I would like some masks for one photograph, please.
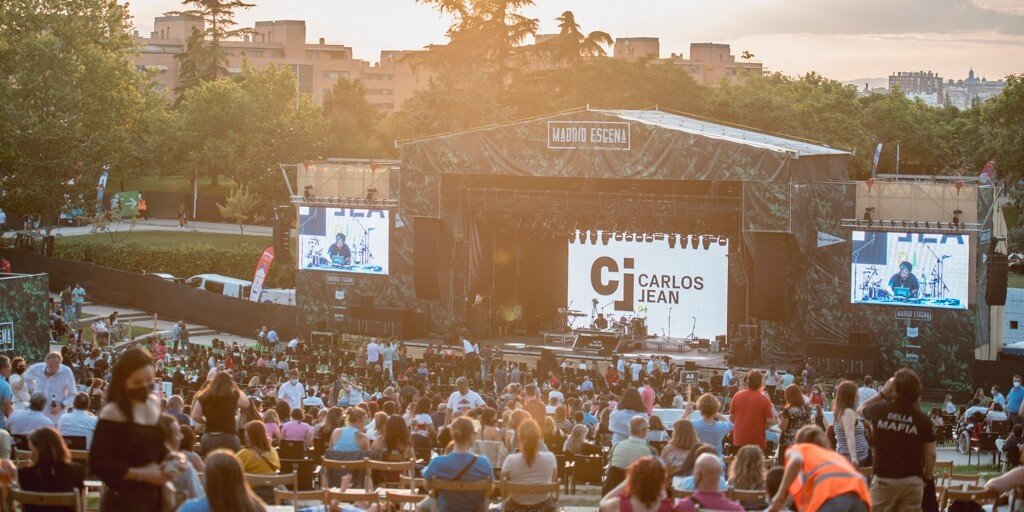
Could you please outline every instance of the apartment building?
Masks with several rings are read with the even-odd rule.
[[[393,50],[382,50],[378,64],[354,58],[352,48],[344,45],[326,43],[323,37],[316,43],[307,43],[305,22],[298,20],[259,21],[254,25],[255,34],[236,40],[223,42],[227,55],[229,70],[233,73],[240,72],[244,62],[258,68],[274,63],[289,67],[296,75],[299,92],[310,94],[316,103],[321,104],[339,78],[361,81],[365,87],[367,101],[386,113],[392,113],[416,91],[425,88],[429,82],[429,72],[424,70],[414,71],[406,58],[419,51]],[[158,87],[172,94],[178,80],[179,68],[175,55],[183,51],[188,37],[194,29],[202,30],[204,25],[201,20],[180,16],[164,16],[155,19],[154,31],[147,37],[136,37],[141,49],[135,64],[141,69],[152,69],[158,72]]]
[[[635,37],[631,38],[616,38],[612,57],[619,59],[632,60],[648,58],[670,63],[687,70],[699,84],[713,85],[725,78],[732,80],[747,74],[760,75],[763,71],[763,63],[738,60],[731,53],[731,45],[714,43],[691,43],[689,58],[680,53],[672,53],[669,58],[660,59],[660,40],[654,37]]]

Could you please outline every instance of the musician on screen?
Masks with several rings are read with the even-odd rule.
[[[899,266],[899,271],[890,278],[888,285],[892,292],[894,297],[915,298],[919,296],[919,284],[917,279],[913,273],[913,265],[907,261],[902,261]]]
[[[328,249],[328,255],[333,263],[343,265],[351,265],[351,251],[349,247],[346,243],[346,236],[342,233],[338,233],[336,236],[336,241]]]

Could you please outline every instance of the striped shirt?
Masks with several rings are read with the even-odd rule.
[[[648,445],[645,440],[637,438],[632,436],[616,444],[612,448],[609,462],[611,466],[625,469],[635,461],[643,457],[650,456],[657,456],[655,450]]]
[[[857,420],[855,424],[854,439],[855,439],[857,458],[859,463],[863,464],[869,453],[869,446],[865,434],[864,427],[862,421]],[[841,420],[840,422],[838,417],[833,426],[836,439],[836,451],[849,459],[851,458],[844,429]]]

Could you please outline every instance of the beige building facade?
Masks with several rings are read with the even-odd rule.
[[[240,40],[225,41],[229,71],[239,73],[245,63],[258,68],[274,63],[289,67],[296,75],[300,92],[310,94],[317,104],[321,104],[339,78],[361,81],[365,87],[367,101],[387,113],[395,112],[404,101],[429,84],[429,72],[424,70],[414,71],[408,63],[406,57],[419,51],[387,50],[381,52],[380,61],[374,64],[353,57],[352,48],[344,45],[326,43],[323,37],[316,43],[307,43],[305,22],[297,20],[258,21],[254,27],[255,33]],[[179,77],[179,66],[175,56],[183,51],[188,37],[194,29],[203,30],[203,21],[181,16],[156,17],[153,31],[149,37],[137,37],[139,48],[136,64],[138,68],[157,70],[158,88],[172,94]]]
[[[715,43],[690,43],[689,59],[681,53],[672,53],[669,58],[660,59],[660,42],[658,38],[650,37],[634,37],[630,38],[616,38],[612,57],[619,59],[634,60],[649,58],[673,64],[688,71],[698,84],[713,85],[725,78],[733,80],[749,74],[760,75],[763,71],[763,64],[759,62],[750,62],[746,60],[739,60],[732,54],[730,45]]]

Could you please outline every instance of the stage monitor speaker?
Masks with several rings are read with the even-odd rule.
[[[413,244],[414,284],[417,299],[427,299],[440,300],[438,252],[441,222],[439,218],[415,217],[413,222],[414,236]]]
[[[985,293],[985,297],[987,305],[992,306],[1003,306],[1006,304],[1008,260],[1006,255],[998,252],[992,252],[988,254],[987,269],[987,277]]]
[[[279,264],[291,261],[291,244],[290,237],[291,221],[282,217],[274,219],[272,226],[272,236],[274,252],[274,257],[278,260]]]
[[[697,371],[698,369],[697,364],[695,361],[691,361],[687,360],[684,365],[684,370],[687,371]]]
[[[790,315],[790,306],[792,302],[788,287],[789,263],[792,257],[790,249],[790,235],[785,233],[752,233],[750,237],[754,270],[751,291],[753,316],[763,320],[776,321],[787,321]]]

